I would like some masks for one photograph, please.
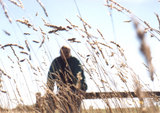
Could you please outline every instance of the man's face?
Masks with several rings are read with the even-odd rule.
[[[61,51],[61,55],[62,59],[66,59],[64,58],[68,59],[70,56],[70,49],[68,48],[62,48]]]

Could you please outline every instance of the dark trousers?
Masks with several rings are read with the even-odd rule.
[[[50,92],[46,93],[46,95],[42,97],[40,96],[36,98],[36,111],[42,113],[55,113],[55,110],[58,110],[59,112],[60,113],[81,113],[81,102],[84,96],[83,97],[84,91],[82,94],[82,91],[76,90],[69,89],[71,90],[69,90],[66,88],[64,89],[59,90],[59,92],[56,96],[53,92]]]
[[[70,90],[66,90],[68,91],[59,91],[59,94],[58,92],[57,96],[60,100],[61,101],[60,104],[62,105],[60,105],[62,109],[61,109],[60,113],[80,113],[81,109],[81,102],[83,98],[81,94],[76,91]]]

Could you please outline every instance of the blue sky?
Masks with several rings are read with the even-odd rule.
[[[79,13],[76,6],[74,0],[40,0],[44,5],[49,16],[47,18],[43,11],[43,10],[38,3],[34,0],[26,0],[22,1],[24,5],[24,10],[18,7],[8,1],[3,0],[9,15],[12,20],[12,24],[9,23],[7,18],[5,17],[4,13],[0,15],[1,24],[0,29],[0,44],[3,45],[10,43],[21,45],[25,47],[25,50],[20,50],[16,48],[16,52],[21,60],[29,56],[20,54],[21,51],[28,52],[32,57],[31,64],[36,67],[40,66],[43,76],[39,79],[38,77],[28,76],[30,74],[35,72],[27,67],[29,67],[27,63],[21,63],[22,68],[24,72],[19,75],[20,71],[19,66],[15,63],[13,65],[7,56],[10,56],[17,63],[17,58],[13,56],[13,52],[11,52],[10,48],[5,48],[5,51],[0,48],[0,54],[2,54],[0,61],[0,68],[4,70],[15,79],[17,80],[17,85],[21,90],[24,86],[27,90],[26,84],[31,84],[29,88],[33,95],[41,88],[36,88],[36,84],[42,84],[46,82],[46,75],[48,71],[49,66],[52,60],[59,55],[59,49],[62,45],[66,45],[70,46],[75,49],[72,51],[73,55],[77,55],[74,51],[77,51],[85,55],[87,51],[84,45],[78,44],[69,44],[66,40],[68,38],[75,37],[80,40],[78,33],[72,32],[68,33],[62,32],[57,32],[60,34],[57,36],[52,34],[48,34],[49,38],[48,41],[46,37],[46,42],[41,49],[39,48],[39,44],[33,43],[32,40],[37,40],[41,42],[43,39],[40,30],[40,26],[46,34],[50,29],[43,25],[42,17],[48,22],[54,25],[61,26],[66,26],[70,24],[65,20],[68,19],[74,24],[79,26],[83,29],[82,23],[77,16],[80,13],[82,17],[88,24],[92,26],[93,30],[90,31],[97,36],[96,29],[100,30],[104,36],[106,41],[108,42],[112,40],[118,43],[122,47],[127,58],[128,63],[134,70],[144,82],[150,84],[151,89],[155,90],[159,90],[159,84],[156,88],[155,85],[160,81],[151,82],[147,71],[143,64],[145,61],[139,49],[140,45],[139,41],[137,40],[135,30],[132,23],[127,23],[123,22],[131,19],[129,15],[117,11],[113,9],[112,12],[112,20],[109,14],[109,8],[104,5],[106,4],[105,0],[76,0],[78,7]],[[158,22],[154,13],[159,14],[159,10],[160,6],[158,0],[115,0],[115,1],[131,11],[134,14],[141,19],[148,22],[154,28],[158,29]],[[157,74],[159,73],[160,61],[160,54],[156,52],[159,51],[159,42],[154,38],[150,38],[148,33],[147,36],[147,42],[151,49],[152,53],[153,61]],[[33,24],[38,31],[38,33],[32,29],[15,21],[18,19],[23,21],[23,17],[29,20],[31,24]],[[89,84],[93,84],[87,76],[87,81],[89,85],[88,91],[94,91],[95,88]],[[25,40],[27,40],[31,48],[30,53],[25,46]],[[6,35],[3,30],[10,32],[11,36]],[[40,83],[35,82],[35,78],[44,82]],[[5,76],[4,78],[7,84],[9,82]],[[14,99],[14,95],[10,94],[10,98]],[[32,35],[23,35],[23,33],[29,33]],[[2,7],[0,7],[0,11],[3,12]],[[15,84],[12,80],[11,85]],[[41,62],[45,61],[46,65]],[[26,95],[21,91],[23,96]],[[4,86],[10,88],[12,86]],[[26,97],[30,97],[29,93]],[[25,78],[28,83],[25,83]],[[11,68],[12,65],[15,68]],[[28,73],[26,75],[23,73]]]

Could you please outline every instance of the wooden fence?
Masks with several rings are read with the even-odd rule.
[[[141,94],[137,94],[134,92],[87,92],[85,95],[85,99],[98,99],[113,98],[135,98],[140,96],[140,95],[146,98],[148,97],[149,98],[154,98],[152,97],[156,98],[160,98],[160,92],[142,92]]]

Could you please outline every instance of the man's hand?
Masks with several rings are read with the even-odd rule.
[[[81,72],[78,72],[77,75],[78,81],[77,79],[76,88],[79,89],[81,88],[81,83],[82,77]]]

